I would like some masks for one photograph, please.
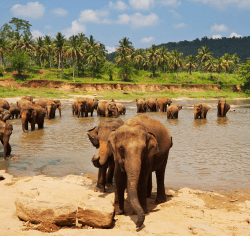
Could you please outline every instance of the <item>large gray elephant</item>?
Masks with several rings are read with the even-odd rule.
[[[124,120],[123,122],[120,118],[113,118],[112,120],[108,121],[104,121],[102,122],[97,126],[87,131],[88,136],[90,140],[94,147],[99,148],[99,154],[95,155],[92,159],[93,164],[98,168],[99,168],[98,175],[98,180],[97,185],[94,191],[105,192],[105,184],[108,183],[112,183],[113,176],[114,170],[114,159],[113,154],[111,148],[112,147],[108,145],[108,138],[111,132],[116,130],[118,128],[124,124]],[[104,160],[105,164],[101,166],[99,165],[99,161],[100,159]],[[106,174],[107,170],[108,168],[108,173]]]
[[[217,116],[220,117],[226,117],[226,113],[230,110],[230,105],[225,101],[227,100],[220,100],[218,101],[217,112]]]
[[[59,114],[61,118],[61,101],[59,100],[53,100],[56,105],[56,107],[59,111]]]
[[[85,115],[85,117],[89,117],[88,116],[89,111],[90,112],[92,117],[93,115],[93,113],[96,108],[97,110],[98,104],[98,102],[99,100],[95,98],[96,99],[86,99]]]
[[[155,98],[151,98],[146,101],[147,109],[148,110],[151,112],[156,112],[157,111],[156,107],[157,99]]]
[[[31,102],[33,101],[33,97],[31,95],[27,95],[23,97],[21,97],[21,99],[25,99]]]
[[[119,115],[118,109],[115,102],[113,100],[109,102],[107,101],[103,101],[99,102],[97,110],[97,115],[107,117],[118,117]]]
[[[35,124],[38,124],[38,129],[43,129],[44,123],[44,119],[46,112],[40,105],[34,104],[32,104],[28,106],[23,106],[21,110],[21,114],[22,128],[24,132],[28,132],[28,123],[32,124],[31,125],[31,130],[35,130]]]
[[[166,112],[167,110],[167,106],[170,106],[172,102],[170,98],[169,98],[161,97],[163,98],[158,98],[156,102],[156,110],[158,111],[160,110],[162,112]]]
[[[178,113],[180,109],[181,111],[182,107],[182,106],[174,104],[172,105],[167,108],[167,118],[170,119],[178,119]]]
[[[197,103],[199,104],[195,104],[194,107],[194,119],[206,119],[206,116],[209,109],[207,105],[208,104],[202,103]]]
[[[45,107],[46,113],[47,120],[48,119],[54,119],[55,117],[55,112],[57,108],[57,104],[54,104],[56,103],[52,100],[51,100],[47,102]]]
[[[134,101],[136,101],[137,107],[137,113],[143,113],[147,111],[146,99],[144,98],[138,98]]]
[[[156,172],[157,186],[157,194],[156,203],[162,203],[166,201],[166,198],[164,182],[165,170],[167,163],[170,148],[172,147],[172,139],[166,127],[158,121],[150,118],[145,115],[140,115],[126,121],[123,126],[119,127],[116,131],[112,132],[109,137],[109,144],[111,145],[115,163],[115,171],[114,175],[115,183],[115,193],[119,203],[119,210],[118,214],[124,214],[124,191],[127,186],[129,200],[134,210],[139,215],[135,226],[139,227],[143,224],[145,217],[144,213],[148,213],[147,206],[147,197],[151,191],[152,185],[152,181],[151,176],[154,171]],[[99,165],[105,165],[105,159],[99,158]]]
[[[10,154],[11,152],[11,147],[9,143],[9,139],[12,133],[13,127],[11,124],[6,123],[2,121],[0,121],[0,137],[1,143],[2,143],[4,147],[4,151],[3,156],[5,160]]]
[[[4,99],[0,99],[0,108],[1,108],[9,110],[10,106],[8,102]]]

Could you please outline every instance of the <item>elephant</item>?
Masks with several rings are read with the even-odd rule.
[[[226,113],[230,110],[230,105],[225,101],[227,100],[220,100],[218,101],[217,112],[217,116],[220,117],[226,117]]]
[[[45,108],[46,112],[46,115],[47,119],[51,119],[55,118],[55,113],[57,106],[54,101],[50,100],[51,101],[48,101]]]
[[[107,191],[105,189],[105,184],[108,183],[112,183],[113,176],[114,170],[114,159],[113,154],[111,148],[108,144],[108,138],[111,132],[116,130],[118,128],[124,124],[124,121],[119,118],[113,118],[112,120],[108,121],[104,121],[102,122],[97,126],[87,131],[87,134],[90,140],[94,147],[99,148],[99,154],[95,155],[92,159],[92,161],[95,167],[99,168],[98,175],[98,180],[97,185],[95,189],[95,191],[103,192]],[[103,159],[105,160],[105,164],[103,166],[99,166],[99,159]],[[106,174],[107,170],[108,168],[108,173]]]
[[[25,99],[31,102],[33,101],[33,97],[31,95],[27,95],[25,96],[20,99]]]
[[[49,99],[44,98],[40,98],[42,99],[37,100],[36,104],[40,105],[42,108],[45,108],[47,103],[48,103]]]
[[[204,103],[197,103],[199,104],[195,104],[194,107],[194,119],[206,119],[206,116],[209,109],[207,105]]]
[[[89,111],[90,112],[92,117],[93,115],[93,113],[96,108],[97,110],[98,104],[98,102],[99,100],[95,98],[96,99],[86,99],[85,115],[85,117],[89,117],[88,116]]]
[[[16,119],[20,118],[20,108],[18,106],[14,105],[10,105],[10,109],[9,109],[11,116],[14,120],[15,117]]]
[[[151,98],[146,101],[147,110],[150,110],[150,112],[156,112],[157,111],[156,107],[157,99],[155,98]]]
[[[31,106],[33,103],[26,99],[22,99],[16,102],[17,106],[20,110],[20,113],[22,108],[24,106]]]
[[[86,106],[87,100],[85,99],[78,99],[76,100],[77,108],[77,115],[78,119],[80,115],[83,117],[84,112],[86,117]]]
[[[12,133],[13,127],[11,124],[6,123],[2,121],[0,121],[0,137],[1,143],[2,143],[4,147],[4,151],[3,156],[5,160],[10,154],[11,152],[11,147],[9,143],[9,140]]]
[[[0,108],[2,108],[8,110],[9,110],[10,106],[8,102],[4,99],[0,99]]]
[[[119,115],[118,109],[115,102],[114,102],[112,98],[112,101],[108,102],[109,101],[103,101],[99,102],[97,110],[97,115],[107,117],[112,117],[110,116],[116,117],[120,116]]]
[[[134,101],[136,101],[137,107],[137,113],[143,113],[147,111],[147,107],[145,98],[138,98]]]
[[[78,109],[77,104],[77,100],[75,100],[72,104],[72,114],[74,115],[78,115]]]
[[[157,204],[165,202],[166,200],[164,181],[165,170],[167,163],[169,151],[173,144],[172,139],[168,130],[162,123],[143,114],[130,119],[125,122],[123,126],[114,131],[110,134],[108,139],[114,156],[115,166],[114,176],[116,200],[118,198],[119,208],[118,214],[124,214],[124,191],[127,186],[128,196],[132,207],[138,216],[136,226],[139,227],[143,224],[145,217],[144,213],[148,213],[147,206],[147,199],[150,195],[152,187],[152,172],[156,171],[157,187],[157,193],[156,202]],[[99,158],[99,165],[104,165],[106,161]]]
[[[178,113],[180,109],[181,111],[182,107],[182,106],[174,104],[172,106],[171,104],[168,108],[167,106],[167,118],[170,119],[178,119]]]
[[[162,112],[166,112],[167,110],[167,106],[170,106],[172,102],[171,99],[163,97],[158,99],[157,98],[156,105],[156,110],[158,111],[160,110]]]
[[[126,106],[120,103],[116,103],[116,107],[117,105],[119,115],[125,115],[126,111]]]
[[[61,118],[61,104],[60,100],[53,100],[56,105],[56,107],[59,111],[59,114]]]
[[[43,129],[44,123],[44,119],[46,112],[46,110],[41,107],[41,106],[37,104],[33,104],[28,106],[23,106],[21,110],[21,114],[22,128],[24,132],[28,132],[28,123],[32,124],[31,125],[31,130],[35,130],[35,124],[38,124],[38,129]]]
[[[11,116],[11,114],[9,110],[6,110],[2,108],[0,108],[0,119],[1,121],[6,122],[6,120],[8,120]]]

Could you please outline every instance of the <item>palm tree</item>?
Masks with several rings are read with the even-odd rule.
[[[78,36],[76,35],[72,35],[69,39],[69,40],[70,45],[66,52],[66,56],[67,55],[72,58],[73,62],[73,80],[75,83],[74,74],[75,58],[77,58],[77,55],[79,55],[78,48]]]
[[[226,53],[226,55],[225,53],[223,57],[222,57],[224,61],[225,75],[225,80],[226,78],[226,73],[228,68],[232,65],[233,65],[233,63],[231,55],[228,54],[230,53]]]
[[[21,34],[20,36],[19,32],[15,32],[14,35],[14,41],[12,41],[12,47],[11,45],[12,50],[15,50],[16,51],[20,49],[21,45]]]
[[[207,70],[211,72],[211,76],[212,78],[212,73],[216,71],[217,65],[215,58],[211,56],[212,57],[208,60],[207,69]]]
[[[216,62],[216,66],[218,69],[218,83],[219,81],[219,77],[221,69],[224,70],[225,70],[224,62],[222,61],[224,61],[222,57],[218,58],[217,58]]]
[[[37,42],[35,45],[36,56],[38,57],[39,61],[39,68],[41,68],[42,61],[42,57],[43,59],[46,53],[47,55],[47,50],[45,49],[44,44],[42,38],[43,37],[38,37]]]
[[[165,65],[168,63],[169,59],[168,53],[166,48],[163,46],[159,49],[159,55],[161,64],[163,64],[164,68],[164,74],[165,72]]]
[[[30,49],[34,51],[35,50],[34,43],[31,35],[30,37],[28,34],[25,34],[23,38],[23,43],[24,45],[20,48],[23,49],[24,47],[25,51],[28,51]]]
[[[154,78],[155,74],[155,70],[156,71],[159,64],[160,60],[159,50],[157,48],[155,44],[153,44],[149,49],[147,56],[149,60],[149,65],[152,71],[152,75]]]
[[[7,40],[6,42],[5,38],[0,38],[0,52],[2,64],[3,69],[5,72],[4,63],[4,55],[7,51],[8,49]]]
[[[63,73],[63,47],[65,42],[65,38],[64,38],[65,36],[61,34],[63,33],[59,32],[56,34],[55,45],[57,49],[58,59],[59,60],[58,65],[58,69],[60,69],[60,61],[62,62],[62,66],[61,77],[62,79]]]
[[[50,66],[50,70],[51,68],[51,58],[55,49],[54,43],[53,42],[50,36],[46,35],[44,37],[44,44],[45,44],[44,46],[47,52],[48,57]]]
[[[201,64],[203,64],[203,79],[204,77],[204,72],[205,62],[210,59],[210,58],[212,55],[211,51],[210,53],[209,50],[208,46],[202,46],[202,48],[200,49],[198,49],[198,58],[201,59]]]
[[[105,61],[105,57],[103,55],[102,51],[97,47],[92,47],[90,54],[87,59],[89,65],[91,65],[92,69],[92,76],[94,79],[94,69],[96,69],[99,64],[100,63]]]
[[[177,50],[173,50],[171,54],[171,65],[173,69],[174,69],[177,74],[177,85],[178,83],[178,70],[181,66],[182,67],[183,62],[181,61],[183,61],[182,57],[183,53],[179,53]]]
[[[129,41],[129,38],[124,37],[122,40],[119,40],[119,45],[117,45],[118,47],[117,52],[119,56],[119,57],[116,58],[117,62],[117,64],[121,64],[123,69],[122,78],[123,82],[124,81],[124,77],[125,73],[124,68],[130,58],[130,56],[134,50],[133,45],[132,47],[132,42]]]
[[[185,60],[186,65],[185,65],[188,69],[189,70],[189,74],[192,75],[191,69],[197,67],[198,65],[198,58],[192,54],[192,55],[187,56]]]
[[[134,63],[138,65],[138,66],[139,71],[142,65],[143,67],[144,61],[145,61],[143,56],[144,52],[144,50],[142,49],[138,49],[135,51],[134,62]]]

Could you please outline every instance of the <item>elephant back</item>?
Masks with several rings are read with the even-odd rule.
[[[0,99],[0,108],[3,108],[9,110],[10,106],[8,102],[4,99]]]
[[[40,99],[35,103],[37,104],[43,108],[45,108],[49,100],[50,99],[46,99],[42,98],[44,99]]]

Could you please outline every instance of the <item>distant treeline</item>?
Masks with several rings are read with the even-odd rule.
[[[185,58],[186,56],[194,54],[194,55],[198,55],[198,49],[202,47],[203,46],[207,46],[209,47],[209,51],[213,53],[213,57],[217,58],[218,57],[222,57],[225,53],[229,53],[231,55],[237,53],[237,56],[240,57],[240,62],[245,61],[246,61],[246,59],[250,57],[250,36],[246,36],[248,37],[237,38],[233,37],[234,38],[229,38],[223,37],[220,39],[215,39],[204,37],[200,40],[198,38],[192,41],[188,41],[186,40],[178,42],[170,42],[165,44],[157,45],[159,48],[163,46],[170,52],[173,50],[176,50],[183,53],[183,57]],[[116,52],[112,52],[114,53],[107,54],[106,59],[109,61],[113,61],[116,56]]]

